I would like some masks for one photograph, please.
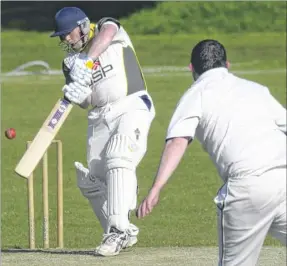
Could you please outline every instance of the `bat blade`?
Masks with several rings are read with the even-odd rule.
[[[59,99],[55,105],[35,137],[15,168],[15,172],[22,177],[27,178],[30,176],[37,166],[43,156],[51,144],[53,140],[64,123],[71,111],[73,106],[70,102],[65,99]]]

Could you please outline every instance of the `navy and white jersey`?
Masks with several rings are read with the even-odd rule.
[[[91,23],[90,38],[91,39],[98,34],[104,24],[112,24],[119,29],[118,31],[109,47],[104,51],[94,63],[93,74],[93,83],[92,87],[93,93],[81,106],[85,108],[90,105],[93,107],[100,107],[104,106],[108,103],[112,103],[136,92],[142,91],[146,91],[146,83],[139,63],[132,43],[127,33],[123,27],[118,21],[112,18],[103,18],[95,24]],[[69,72],[73,65],[74,59],[85,54],[85,51],[78,53],[69,53],[63,61],[63,71],[66,77],[66,82],[69,83]],[[89,49],[89,45],[88,45],[85,50]]]

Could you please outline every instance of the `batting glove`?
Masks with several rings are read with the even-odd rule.
[[[82,85],[77,82],[71,82],[73,83],[69,83],[69,85],[64,85],[64,87],[62,89],[66,98],[68,99],[72,102],[76,104],[82,104],[85,100],[92,92],[90,86],[84,86]]]
[[[72,79],[74,81],[84,86],[90,86],[92,83],[92,73],[93,63],[94,63],[92,59],[88,57],[78,57],[75,61],[73,66],[70,72],[70,76]]]

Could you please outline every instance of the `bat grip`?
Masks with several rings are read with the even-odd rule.
[[[67,98],[64,96],[63,95],[63,99],[70,103],[72,102]]]

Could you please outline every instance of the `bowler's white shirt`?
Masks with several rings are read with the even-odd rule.
[[[286,167],[286,110],[270,93],[268,88],[254,82],[239,78],[228,72],[227,68],[217,68],[208,71],[201,75],[197,81],[187,90],[180,100],[173,115],[168,128],[166,139],[181,137],[197,138],[210,156],[223,180],[226,181],[229,177],[241,175],[260,174],[269,169],[276,167]]]

